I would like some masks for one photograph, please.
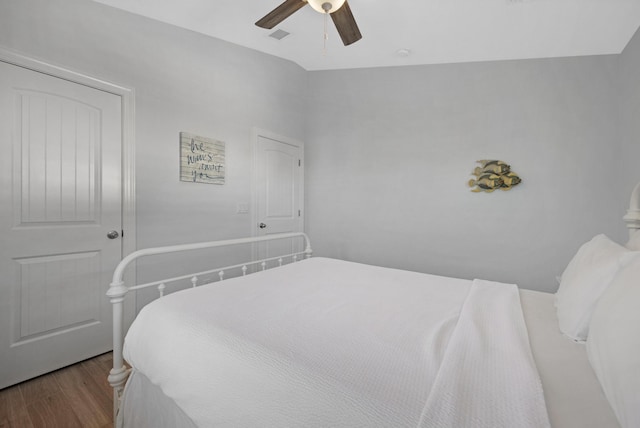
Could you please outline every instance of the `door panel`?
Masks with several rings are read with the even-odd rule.
[[[21,154],[15,157],[15,170],[20,172],[16,185],[21,185],[16,191],[16,196],[21,199],[21,204],[16,206],[20,221],[16,226],[28,226],[33,224],[45,223],[50,226],[54,223],[96,222],[96,204],[100,201],[96,175],[99,170],[100,111],[93,107],[54,95],[32,91],[16,91],[19,127],[17,138]]]
[[[34,71],[0,62],[0,148],[1,152],[0,221],[0,292],[3,296],[0,305],[0,388],[7,386],[109,350],[111,346],[111,307],[105,295],[113,269],[121,258],[121,239],[110,240],[106,236],[110,230],[121,231],[121,161],[122,133],[121,98],[116,95]]]
[[[66,329],[73,328],[86,324],[95,323],[100,320],[100,311],[101,289],[97,272],[99,268],[99,252],[89,252],[24,258],[15,260],[19,269],[16,285],[19,295],[20,311],[15,311],[16,316],[20,314],[20,319],[12,320],[21,331],[15,333],[14,346],[54,333],[58,334]],[[72,311],[68,310],[69,306],[76,309]]]
[[[277,221],[280,228],[284,224],[288,223],[297,219],[295,191],[296,193],[296,175],[298,158],[296,151],[289,149],[290,145],[283,148],[267,148],[264,153],[266,158],[265,167],[265,212],[264,219],[269,221],[272,228],[277,225],[272,222]],[[294,223],[294,227],[298,225]]]

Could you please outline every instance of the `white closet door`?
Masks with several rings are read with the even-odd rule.
[[[302,144],[295,142],[258,135],[256,149],[256,172],[257,204],[256,209],[258,223],[257,227],[258,235],[263,235],[303,231],[303,159],[304,154]],[[301,248],[300,242],[296,242],[294,247],[289,243],[276,242],[262,244],[259,253],[259,258],[268,257],[283,251],[290,252]]]
[[[0,281],[0,388],[7,386],[107,351],[111,348],[111,307],[105,295],[112,272],[121,257],[121,239],[113,233],[121,234],[121,161],[122,131],[121,100],[119,96],[20,67],[0,62]]]

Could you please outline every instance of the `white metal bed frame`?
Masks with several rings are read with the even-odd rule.
[[[224,280],[225,272],[236,269],[240,269],[242,275],[247,275],[249,266],[259,266],[261,270],[281,265],[287,260],[297,261],[299,256],[310,258],[312,254],[309,238],[305,233],[288,233],[257,237],[206,242],[144,249],[133,252],[123,259],[116,268],[113,275],[113,279],[107,294],[113,306],[113,366],[108,377],[109,382],[114,390],[114,425],[116,420],[122,394],[129,372],[124,363],[123,357],[124,299],[128,292],[157,286],[160,298],[164,295],[166,284],[182,280],[189,279],[193,287],[197,286],[199,277],[217,273],[220,281]],[[304,250],[280,256],[257,260],[250,262],[217,268],[201,272],[188,274],[168,279],[164,279],[134,286],[125,286],[123,278],[125,268],[139,258],[154,255],[245,244],[255,244],[272,240],[300,238],[304,240]],[[640,182],[634,189],[630,200],[630,204],[624,219],[631,237],[634,233],[640,233]]]
[[[631,196],[629,208],[626,215],[623,218],[629,230],[630,238],[635,233],[639,233],[640,227],[640,183],[638,183],[634,189]]]
[[[216,273],[220,281],[224,280],[227,272],[239,269],[243,276],[249,273],[249,267],[258,265],[260,270],[265,270],[271,267],[280,266],[287,261],[294,262],[298,261],[299,257],[310,258],[312,254],[309,238],[305,233],[287,233],[256,237],[196,243],[143,249],[134,252],[125,257],[116,267],[107,295],[110,299],[113,311],[113,366],[107,379],[114,390],[114,426],[116,421],[122,395],[129,372],[124,363],[123,355],[124,333],[124,300],[128,292],[154,287],[158,289],[160,299],[164,295],[167,284],[188,280],[196,287],[200,278]],[[291,253],[213,269],[150,282],[133,286],[127,286],[124,282],[124,270],[132,263],[142,257],[162,254],[247,244],[256,244],[276,240],[291,239],[302,238],[304,243],[304,250]]]

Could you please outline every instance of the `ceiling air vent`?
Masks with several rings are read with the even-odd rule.
[[[272,33],[268,36],[278,40],[281,40],[289,35],[290,33],[280,29],[277,30]]]

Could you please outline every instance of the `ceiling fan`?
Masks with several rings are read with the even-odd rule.
[[[269,13],[255,23],[256,26],[267,29],[271,29],[283,21],[308,3],[317,11],[321,13],[330,15],[345,46],[349,45],[361,39],[362,37],[348,3],[346,0],[286,0]]]

